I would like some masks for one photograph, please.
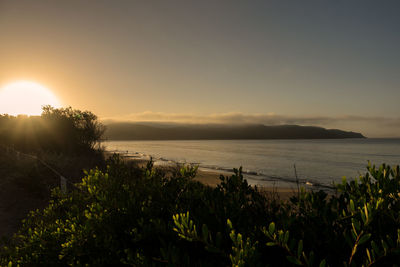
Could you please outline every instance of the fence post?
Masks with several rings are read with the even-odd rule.
[[[60,177],[60,181],[61,191],[64,193],[68,192],[67,191],[67,181],[65,177],[61,176]]]

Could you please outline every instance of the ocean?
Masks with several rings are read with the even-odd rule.
[[[312,187],[328,187],[335,183],[341,182],[343,176],[350,180],[366,172],[366,167],[369,160],[372,164],[379,165],[383,163],[394,165],[400,164],[400,139],[325,139],[323,140],[226,140],[138,141],[109,141],[102,143],[107,150],[119,152],[129,157],[148,159],[153,156],[156,165],[171,164],[176,162],[198,164],[200,168],[205,171],[217,170],[224,172],[228,172],[235,168],[242,166],[245,177],[250,184],[283,187],[292,187],[296,185],[296,175],[301,184]]]

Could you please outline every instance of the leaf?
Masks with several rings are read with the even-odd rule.
[[[278,233],[279,237],[278,235],[279,241],[281,243],[283,243],[283,238],[284,234],[282,230],[279,230]]]
[[[357,231],[354,223],[352,223],[352,227],[354,235],[357,236],[358,234],[358,232]]]
[[[355,231],[351,231],[352,236],[355,242],[357,239],[357,235],[353,232]],[[352,245],[351,244],[351,246],[352,246]]]
[[[364,204],[364,208],[366,220],[367,222],[369,219],[367,205]]]
[[[284,244],[287,244],[289,239],[289,231],[286,231],[285,233],[284,240]]]
[[[360,223],[357,219],[353,218],[352,217],[352,221],[353,225],[357,231],[357,233],[360,229]]]
[[[286,256],[287,260],[292,263],[296,265],[302,265],[301,261],[298,259],[294,257],[289,255],[290,256]]]
[[[372,261],[371,256],[368,248],[366,248],[366,252],[368,259],[371,264]]]
[[[309,260],[304,251],[303,250],[302,255],[303,257],[307,266],[311,266],[312,265],[309,261]]]
[[[397,232],[397,240],[396,243],[397,241],[397,246],[400,246],[400,229],[398,229]],[[390,237],[387,239],[390,240]],[[397,167],[399,167],[398,165]]]
[[[326,260],[324,259],[320,262],[319,267],[325,267],[326,265]]]
[[[342,213],[343,217],[346,217],[346,213],[344,209],[343,208]]]
[[[269,226],[269,233],[272,235],[275,231],[275,223],[273,222],[271,222]]]
[[[205,241],[207,241],[208,237],[208,228],[205,223],[204,225],[203,223],[202,228],[202,232],[204,242]]]
[[[371,236],[371,234],[366,234],[364,235],[360,238],[358,244],[359,242],[359,246],[360,245],[364,243],[369,240],[369,239]]]
[[[242,236],[239,232],[237,235],[237,240],[240,244],[242,241]]]
[[[389,248],[387,243],[382,239],[381,242],[385,252],[386,254],[386,252]]]
[[[363,211],[361,210],[360,214],[364,224],[366,224],[367,220],[367,219]]]
[[[227,225],[229,229],[229,230],[233,229],[232,223],[228,218],[227,221]]]
[[[371,241],[371,245],[374,252],[378,255],[380,254],[380,250],[376,243],[373,241]]]
[[[311,251],[309,255],[309,265],[312,266],[314,261],[315,256],[313,251]]]
[[[350,208],[352,212],[355,212],[355,209],[354,202],[351,198],[350,201]]]
[[[276,246],[276,243],[274,242],[268,242],[267,241],[266,246]]]
[[[299,259],[301,255],[303,250],[303,240],[300,240],[298,243],[297,256]]]
[[[389,235],[386,235],[386,242],[392,247],[396,246],[395,245],[392,239]]]

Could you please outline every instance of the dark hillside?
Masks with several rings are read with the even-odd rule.
[[[107,126],[105,137],[110,140],[209,140],[213,139],[220,140],[245,139],[327,139],[350,138],[366,138],[360,133],[350,132],[333,129],[326,129],[319,127],[291,125],[274,126],[256,125],[229,126],[225,125],[172,125],[168,127],[155,124],[149,125],[137,123],[112,123]]]

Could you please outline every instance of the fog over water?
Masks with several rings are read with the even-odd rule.
[[[203,170],[230,170],[242,166],[246,174],[245,176],[251,184],[274,185],[278,187],[294,186],[295,178],[294,165],[295,163],[298,177],[303,184],[316,184],[329,185],[333,182],[340,182],[343,176],[353,179],[361,173],[365,173],[368,160],[377,165],[384,163],[393,165],[400,164],[400,139],[341,139],[337,140],[206,140],[196,141],[109,141],[104,143],[107,150],[125,152],[129,156],[148,159],[151,154],[155,160],[157,164],[169,164],[174,162],[198,163]]]

